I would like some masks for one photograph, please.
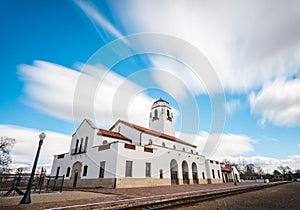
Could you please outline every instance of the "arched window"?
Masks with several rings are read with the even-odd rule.
[[[192,155],[193,154],[193,150],[191,150]]]
[[[88,151],[87,150],[88,139],[87,135],[85,139],[84,152]]]
[[[151,145],[153,144],[151,143],[153,143],[151,139],[150,138],[148,144]]]
[[[185,152],[185,148],[181,149]]]
[[[168,109],[167,112],[167,117],[170,117],[170,113]]]
[[[162,146],[163,147],[165,147],[165,143],[163,141]]]
[[[176,150],[176,146],[174,145],[173,144],[173,149]]]
[[[87,175],[87,171],[88,167],[86,164],[84,167],[83,174],[83,176],[86,176]]]
[[[75,148],[75,153],[74,151],[75,154],[78,153],[78,152],[79,138],[78,140],[77,138]]]
[[[81,138],[79,150],[79,153],[83,152],[83,138]]]
[[[103,145],[105,145],[109,143],[107,142],[109,141],[105,140],[103,141]]]

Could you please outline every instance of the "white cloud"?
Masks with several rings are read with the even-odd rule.
[[[256,94],[253,91],[249,97],[251,112],[262,116],[261,125],[265,126],[265,123],[270,122],[275,125],[282,126],[292,126],[299,125],[300,123],[300,79],[288,80],[281,79],[277,79],[272,83],[267,84],[263,86],[262,90]]]
[[[291,155],[284,159],[273,158],[269,157],[260,156],[246,157],[232,157],[229,159],[236,163],[241,165],[241,166],[252,163],[258,166],[262,167],[265,173],[271,173],[275,170],[276,170],[278,166],[288,166],[293,170],[300,169],[300,155]]]
[[[43,166],[47,168],[48,174],[50,171],[50,166],[52,165],[53,155],[60,154],[67,152],[69,148],[71,137],[66,135],[50,131],[44,131],[40,131],[36,129],[28,128],[12,125],[5,125],[1,124],[0,127],[0,132],[1,136],[6,136],[12,138],[16,140],[15,144],[11,151],[12,163],[13,168],[22,167],[27,167],[32,166],[36,153],[39,141],[39,134],[42,132],[46,132],[46,138],[43,143],[40,154],[39,162],[38,166]]]
[[[24,89],[26,95],[22,98],[26,103],[52,116],[69,121],[75,120],[75,123],[80,123],[83,118],[88,118],[94,121],[98,126],[102,127],[109,126],[120,118],[135,123],[146,126],[148,123],[148,113],[154,100],[143,93],[143,88],[137,85],[133,82],[111,71],[107,71],[103,66],[95,66],[85,65],[85,73],[81,73],[72,69],[53,63],[42,61],[35,61],[33,65],[19,65],[19,72],[21,79],[25,82]]]
[[[94,5],[90,2],[79,0],[74,0],[78,7],[80,7],[88,18],[94,23],[95,23],[101,27],[101,29],[105,29],[112,34],[117,38],[122,38],[123,36],[120,31],[115,28],[107,19],[103,17],[99,11],[97,9],[95,5]],[[127,40],[123,38],[123,42],[127,44],[129,44]],[[100,35],[103,39],[103,36],[101,36],[101,32],[100,31]]]
[[[151,72],[154,81],[163,89],[168,92],[172,95],[177,96],[178,99],[185,99],[188,91],[193,95],[204,93],[206,93],[205,87],[203,87],[201,79],[196,77],[196,76],[189,67],[178,61],[174,59],[168,57],[160,56],[154,56],[150,56],[152,64],[156,69],[160,69],[162,71],[154,71]],[[165,82],[170,80],[173,82]],[[163,75],[162,72],[166,72]]]
[[[226,134],[222,134],[219,139],[214,145],[210,145],[210,154],[208,154],[207,158],[219,160],[224,160],[222,159],[232,157],[236,156],[241,155],[254,150],[254,145],[256,142],[256,140],[244,135],[232,134],[233,133],[228,133]],[[181,139],[185,139],[197,146],[197,151],[198,149],[199,154],[203,154],[203,150],[208,142],[207,142],[209,134],[208,132],[203,131],[198,135],[189,134],[181,133],[177,133],[177,134]],[[192,142],[189,140],[193,140]]]
[[[187,41],[195,46],[206,55],[213,66],[221,81],[225,90],[230,92],[239,93],[247,92],[252,89],[261,87],[266,81],[270,81],[278,77],[287,77],[299,73],[300,57],[300,12],[300,4],[295,2],[288,4],[282,1],[271,1],[244,1],[242,4],[237,1],[226,2],[212,1],[206,2],[200,1],[196,2],[174,1],[126,1],[126,4],[112,4],[110,5],[116,21],[121,24],[128,34],[143,32],[147,32],[169,34]],[[168,68],[180,78],[186,78],[189,83],[189,77],[180,77],[181,65],[176,66],[171,63]],[[161,61],[157,58],[152,59],[158,68]],[[172,49],[180,53],[181,49]],[[165,68],[165,63],[161,63],[161,67]],[[197,91],[198,87],[193,86]]]
[[[235,110],[241,107],[241,103],[239,99],[236,99],[232,100],[226,101],[226,110],[228,114],[233,114]]]

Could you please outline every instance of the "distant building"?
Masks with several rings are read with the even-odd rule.
[[[121,188],[151,186],[194,184],[223,183],[223,179],[219,161],[208,160],[202,155],[196,153],[196,146],[175,137],[173,113],[169,103],[161,98],[153,103],[150,114],[149,121],[149,128],[142,127],[119,119],[109,130],[99,129],[89,120],[85,119],[72,136],[69,152],[63,154],[55,155],[51,172],[51,176],[58,176],[65,175],[65,181],[64,186],[73,187],[92,187]]]
[[[240,176],[238,171],[234,165],[229,164],[225,164],[221,163],[221,168],[223,180],[224,183],[231,182],[240,182]]]

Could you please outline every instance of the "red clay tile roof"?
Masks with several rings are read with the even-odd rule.
[[[121,120],[119,120],[109,129],[112,130],[115,126],[116,124],[120,122],[125,124],[138,130],[143,132],[157,136],[162,138],[176,142],[190,146],[196,148],[196,146],[188,143],[182,140],[170,135],[158,132],[159,131],[150,130],[152,129],[147,128],[137,125]]]
[[[116,138],[129,141],[131,142],[131,140],[130,140],[121,134],[116,132],[106,130],[102,129],[99,129],[97,134],[100,135],[109,137]]]
[[[229,165],[224,166],[226,167],[221,167],[221,171],[227,172],[231,172],[232,171],[232,167]]]
[[[158,102],[166,102],[168,104],[170,103],[166,101],[161,98],[157,100],[152,104],[154,104]]]

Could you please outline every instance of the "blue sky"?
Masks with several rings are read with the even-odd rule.
[[[162,97],[170,102],[176,114],[176,131],[184,137],[197,141],[200,152],[210,131],[213,112],[210,96],[223,93],[227,103],[223,108],[227,116],[217,152],[211,156],[219,159],[228,158],[238,162],[242,159],[261,166],[269,171],[280,165],[288,165],[293,168],[300,168],[300,58],[300,3],[293,1],[236,1],[224,2],[212,1],[208,2],[154,1],[12,1],[0,2],[0,19],[1,61],[0,135],[16,138],[17,142],[12,153],[15,166],[30,165],[34,154],[37,134],[41,131],[48,132],[48,147],[43,148],[41,163],[50,167],[52,155],[67,151],[71,135],[82,118],[91,117],[99,127],[108,129],[119,117],[147,127],[149,109],[153,100]],[[121,60],[110,69],[106,69],[97,57],[101,54],[101,49],[110,46],[111,42],[124,37],[120,42],[124,46],[133,46],[132,40],[126,36],[145,32],[172,36],[193,46],[208,60],[223,88],[209,94],[204,87],[214,90],[215,83],[197,78],[188,64],[164,54],[155,54],[147,53],[133,56]],[[81,104],[76,97],[80,95],[78,88],[87,91],[94,84],[96,88],[93,104]],[[83,74],[99,71],[102,76],[88,79],[88,84],[80,85],[79,80]],[[183,56],[189,53],[175,47],[167,50],[173,55]],[[125,110],[116,98],[121,95],[131,100]],[[124,53],[118,48],[111,48],[113,52],[122,57]],[[163,47],[167,47],[166,43],[157,43]],[[80,114],[72,112],[80,109]],[[141,41],[140,46],[147,45]]]

